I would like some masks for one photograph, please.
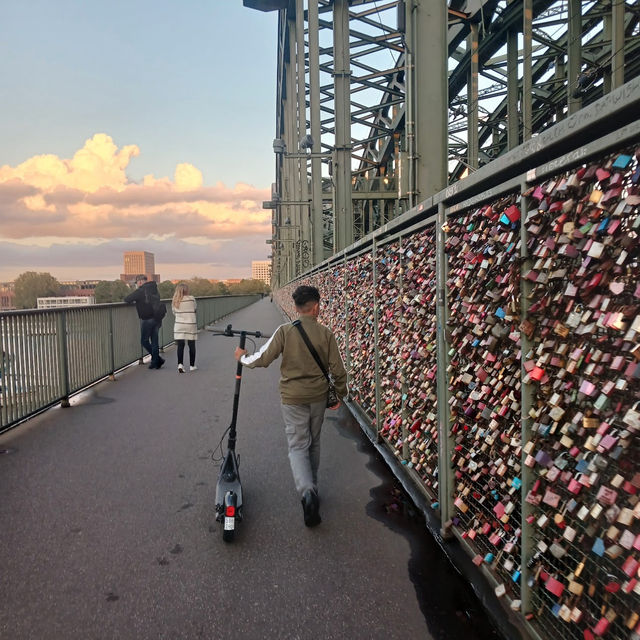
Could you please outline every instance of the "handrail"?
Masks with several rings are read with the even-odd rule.
[[[109,303],[96,305],[45,310],[16,310],[0,312],[0,433],[56,404],[69,405],[69,397],[137,361],[141,361],[144,356],[140,342],[139,322],[134,306],[121,303]],[[197,324],[200,329],[259,299],[261,294],[198,297]],[[159,333],[159,343],[161,349],[174,342],[173,330],[174,316],[168,299],[167,313]]]

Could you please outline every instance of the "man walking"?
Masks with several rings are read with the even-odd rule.
[[[290,463],[296,488],[302,498],[305,525],[311,527],[320,523],[317,477],[320,458],[320,434],[327,402],[328,382],[296,327],[289,323],[280,326],[266,344],[256,353],[247,356],[247,350],[236,348],[235,357],[241,364],[250,368],[268,366],[282,354],[280,383],[281,405],[288,445]],[[347,395],[346,372],[333,334],[330,329],[317,322],[320,308],[320,294],[314,286],[299,286],[294,292],[292,297],[303,328],[325,366],[333,376],[338,399]],[[336,410],[340,405],[339,400],[331,409]]]
[[[154,302],[157,306],[160,301],[157,285],[155,281],[147,281],[146,275],[137,275],[136,280],[137,289],[125,297],[124,302],[130,304],[135,303],[138,316],[140,320],[141,344],[146,351],[151,354],[151,362],[148,369],[160,369],[164,363],[164,359],[160,357],[158,334],[161,323],[155,316]]]

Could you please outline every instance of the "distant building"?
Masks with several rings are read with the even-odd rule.
[[[63,297],[37,297],[37,309],[52,309],[65,307],[86,306],[95,304],[95,297],[91,296],[67,296]]]
[[[251,266],[251,278],[257,280],[261,280],[270,286],[271,280],[271,260],[263,260],[261,261],[252,261]]]
[[[101,281],[97,280],[86,280],[82,281],[60,281],[61,289],[61,293],[65,296],[94,296],[96,285]]]
[[[154,280],[160,283],[160,275],[155,274],[155,258],[153,253],[144,251],[130,251],[124,253],[124,273],[120,275],[120,279],[129,285],[134,284],[136,275],[145,274],[148,280]]]
[[[239,284],[242,280],[243,279],[239,279],[235,278],[237,279],[228,279],[223,281],[224,284],[228,286],[228,285]]]
[[[0,310],[10,310],[15,308],[14,303],[14,285],[11,281],[11,283],[0,283]]]

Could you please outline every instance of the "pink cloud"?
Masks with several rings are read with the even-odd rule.
[[[0,201],[6,211],[15,213],[0,219],[0,237],[21,238],[44,236],[113,238],[137,235],[141,227],[158,234],[203,235],[222,233],[227,237],[252,233],[269,234],[270,215],[261,208],[262,201],[269,197],[269,189],[260,189],[241,183],[231,188],[221,183],[208,187],[201,185],[201,174],[194,166],[182,163],[176,170],[179,183],[147,176],[143,185],[127,182],[124,172],[131,157],[136,154],[137,147],[130,145],[120,152],[107,135],[97,133],[69,162],[50,155],[30,159],[15,168],[4,166],[0,169]],[[104,185],[98,185],[98,178],[103,178]]]
[[[119,149],[106,134],[95,134],[69,161],[50,154],[32,158],[15,167],[0,166],[0,244],[4,238],[3,257],[10,245],[16,258],[35,263],[41,245],[76,238],[78,250],[67,254],[79,258],[79,247],[85,246],[90,256],[97,257],[95,239],[107,242],[113,252],[114,243],[147,237],[165,238],[156,242],[156,261],[161,263],[163,247],[169,254],[173,243],[183,239],[202,238],[207,250],[193,250],[196,244],[187,245],[199,260],[207,259],[209,265],[219,260],[231,267],[235,261],[252,259],[237,249],[241,246],[263,251],[264,240],[272,234],[270,212],[262,209],[262,201],[270,198],[270,190],[257,188],[240,182],[233,187],[218,183],[212,186],[203,186],[201,171],[186,162],[177,166],[174,179],[146,176],[142,184],[133,183],[125,175],[131,158],[141,153],[134,144]],[[60,250],[59,258],[63,260],[65,251]],[[30,243],[33,251],[25,252]],[[221,239],[229,242],[215,245]],[[10,242],[20,242],[19,248]]]

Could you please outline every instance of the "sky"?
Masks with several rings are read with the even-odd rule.
[[[25,271],[48,272],[59,280],[84,279],[116,280],[123,271],[123,251],[143,250],[155,253],[156,269],[162,280],[198,277],[223,279],[250,277],[252,260],[265,260],[269,253],[270,211],[261,209],[273,183],[277,44],[277,12],[264,13],[242,7],[242,0],[22,0],[0,4],[0,281],[11,281]]]

